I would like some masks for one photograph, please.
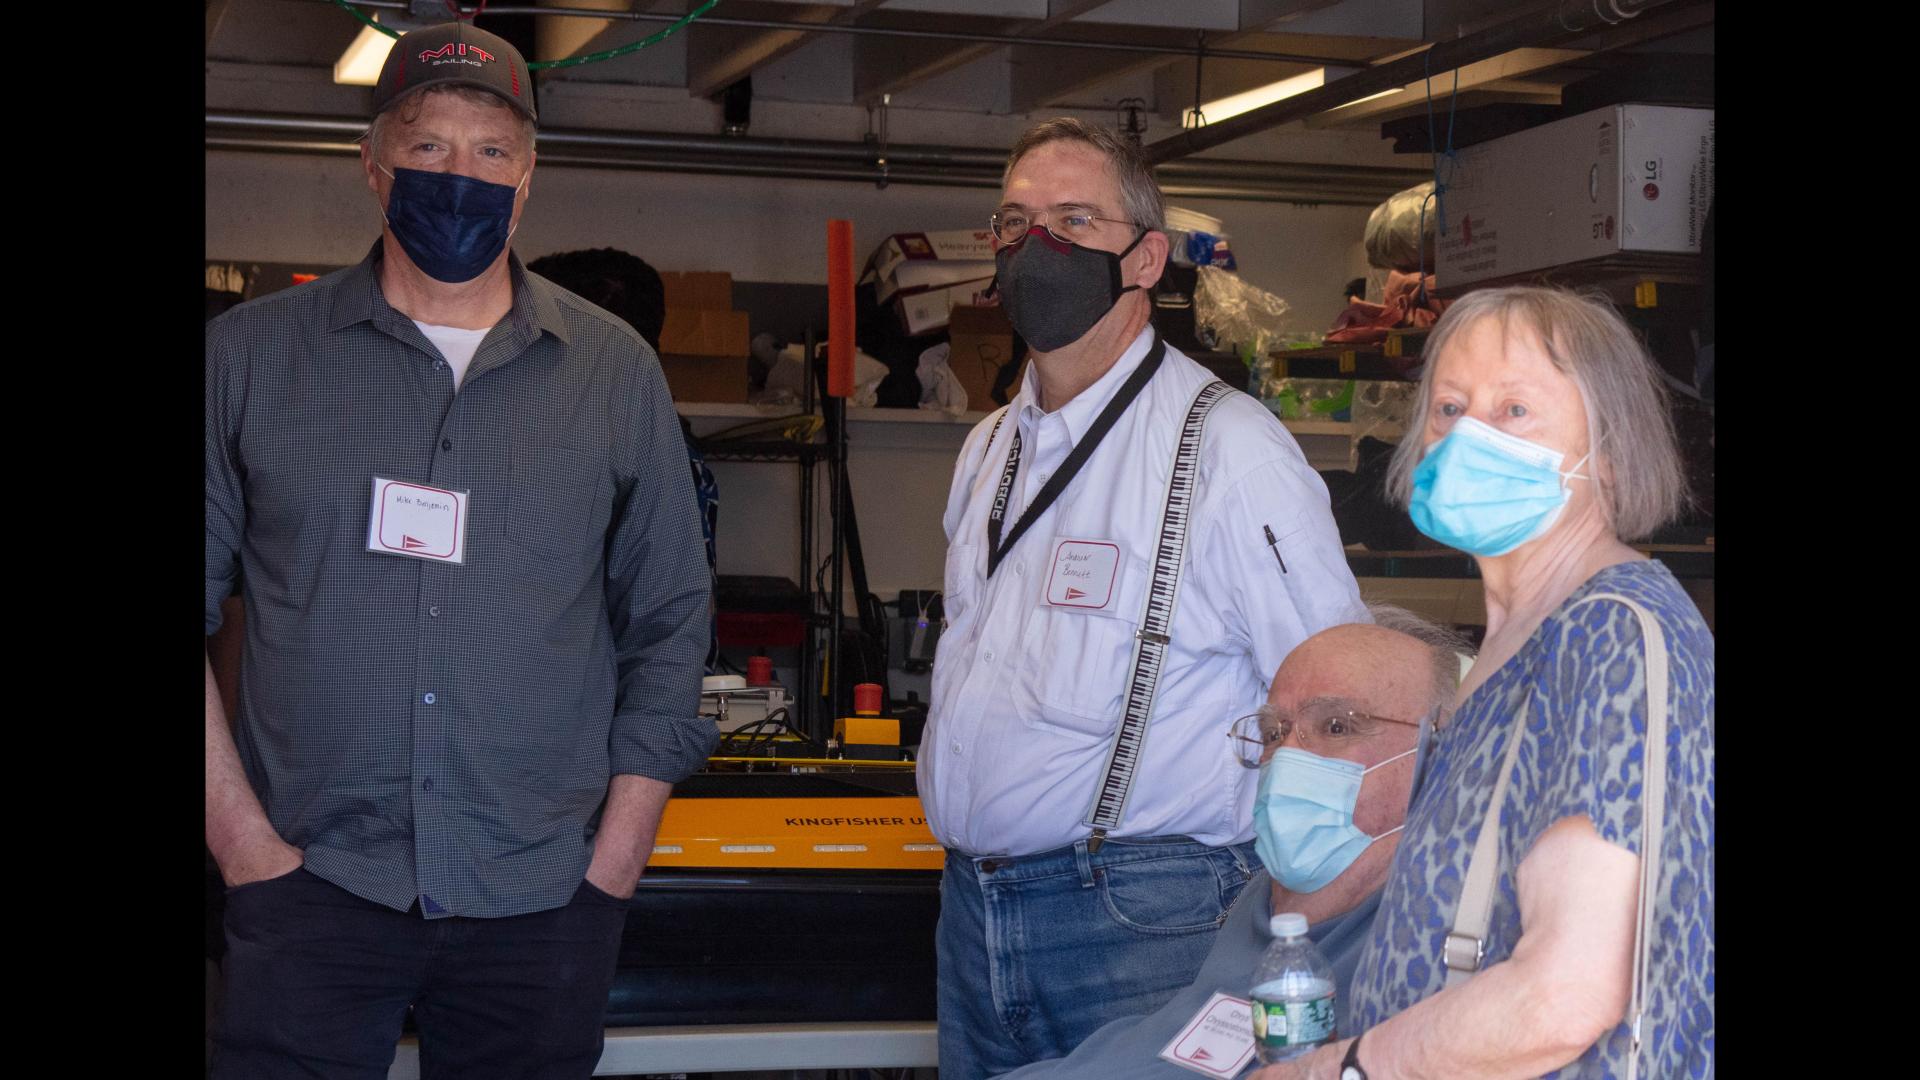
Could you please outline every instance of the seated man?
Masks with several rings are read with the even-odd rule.
[[[1068,1056],[1031,1064],[1003,1075],[1021,1080],[1181,1080],[1194,1075],[1158,1056],[1218,991],[1246,999],[1256,966],[1270,941],[1270,916],[1295,911],[1309,920],[1309,935],[1334,967],[1339,1030],[1347,1030],[1347,989],[1390,867],[1431,727],[1443,722],[1460,674],[1459,653],[1470,651],[1463,638],[1401,609],[1370,604],[1374,624],[1337,624],[1305,640],[1282,661],[1261,711],[1234,724],[1230,742],[1244,765],[1263,767],[1254,825],[1264,869],[1242,891],[1194,982],[1153,1013],[1114,1021],[1097,1030]],[[1292,754],[1268,764],[1283,746],[1367,768],[1355,802],[1314,816],[1301,758]],[[1344,837],[1328,837],[1326,824],[1350,808],[1352,827]]]

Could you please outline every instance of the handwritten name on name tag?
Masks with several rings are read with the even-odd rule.
[[[1159,1054],[1162,1059],[1195,1072],[1225,1080],[1238,1074],[1255,1055],[1250,1002],[1221,992],[1215,992],[1182,1030]]]
[[[1121,553],[1118,546],[1108,541],[1063,539],[1055,547],[1049,572],[1046,600],[1052,606],[1105,610],[1113,600]]]
[[[464,537],[468,516],[468,493],[377,477],[373,478],[368,551],[457,564],[464,561]]]

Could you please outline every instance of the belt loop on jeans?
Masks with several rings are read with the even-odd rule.
[[[1073,847],[1076,867],[1082,888],[1092,887],[1095,883],[1090,846],[1086,839],[1074,842]]]
[[[1228,844],[1226,848],[1231,854],[1241,875],[1245,878],[1250,878],[1251,872],[1244,848],[1240,845]]]

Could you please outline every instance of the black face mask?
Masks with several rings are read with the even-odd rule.
[[[1034,350],[1047,353],[1080,339],[1127,293],[1140,285],[1122,286],[1122,259],[1147,235],[1144,231],[1125,249],[1117,254],[1059,241],[1041,227],[1033,227],[1017,244],[1001,248],[996,254],[997,273],[995,283],[1004,310],[1013,327]]]

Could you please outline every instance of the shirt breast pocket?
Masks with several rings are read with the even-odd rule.
[[[1022,720],[1031,727],[1087,739],[1109,738],[1117,727],[1124,706],[1139,617],[1144,600],[1148,571],[1145,559],[1123,555],[1108,603],[1097,609],[1050,603],[1045,582],[1041,582],[1019,676],[1013,686],[1013,703]]]
[[[511,465],[511,482],[505,516],[507,540],[530,553],[554,556],[576,556],[600,547],[604,538],[605,516],[600,505],[605,483],[605,456],[583,447],[546,445],[516,448]]]

